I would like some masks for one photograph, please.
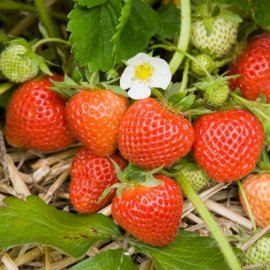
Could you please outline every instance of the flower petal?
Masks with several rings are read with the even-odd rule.
[[[149,86],[153,88],[153,87],[157,87],[161,88],[165,90],[167,88],[171,81],[172,76],[171,73],[163,73],[155,72],[153,75],[149,84]]]
[[[136,82],[131,86],[131,87],[129,91],[128,92],[129,97],[136,100],[144,99],[150,96],[151,94],[151,89],[146,85]]]
[[[148,62],[150,61],[151,57],[144,53],[139,53],[134,56],[135,57],[130,58],[127,62],[128,65],[135,66],[139,65],[143,63]]]
[[[159,58],[152,57],[148,60],[150,64],[154,67],[157,72],[162,73],[168,73],[172,74],[171,73],[168,63],[164,60]]]
[[[123,89],[127,89],[131,87],[133,81],[134,73],[134,68],[131,66],[127,66],[121,76],[120,81],[120,87]]]

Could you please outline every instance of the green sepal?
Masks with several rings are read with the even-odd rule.
[[[114,165],[117,177],[121,182],[122,183],[117,183],[115,184],[111,187],[107,188],[101,197],[103,199],[112,189],[117,188],[116,193],[116,195],[120,198],[121,198],[123,190],[129,188],[135,187],[135,186],[139,185],[147,187],[154,187],[159,185],[163,183],[163,181],[156,179],[153,175],[161,171],[163,167],[159,167],[152,170],[143,170],[139,167],[131,163],[122,171],[121,170],[118,164],[112,159],[111,160],[112,164]]]
[[[170,84],[166,90],[164,96],[165,101],[168,102],[169,102],[170,98],[175,94],[178,94],[180,92],[181,86],[181,82],[176,82],[178,83],[170,83]],[[182,94],[183,95],[182,98],[187,94],[184,90]]]
[[[119,190],[118,189],[123,185],[120,183],[116,183],[111,186],[105,189],[102,194],[99,198],[97,202],[97,204],[100,204],[105,198],[109,193],[115,189]],[[119,195],[118,193],[117,195]]]
[[[194,20],[202,19],[209,35],[212,33],[213,24],[216,19],[221,18],[222,18],[231,22],[236,26],[242,22],[243,20],[240,16],[231,11],[230,8],[233,6],[226,4],[222,3],[218,1],[212,1],[211,0],[210,5],[208,0],[201,0],[199,4],[198,3],[194,9],[193,17]]]
[[[265,142],[269,151],[270,147],[270,104],[266,103],[266,99],[264,95],[261,94],[255,101],[249,100],[246,99],[240,96],[240,92],[238,88],[238,91],[231,92],[230,95],[235,103],[239,104],[242,107],[248,110],[255,115],[259,119],[263,126],[264,130],[265,138]]]
[[[122,96],[128,97],[128,95],[126,91],[119,86],[117,85],[113,85],[105,83],[100,83],[96,86],[98,86],[102,88],[110,90],[114,93]]]
[[[75,94],[78,93],[82,86],[76,82],[71,78],[67,75],[65,75],[64,78],[64,80],[60,82],[52,80],[52,81],[53,86],[49,88],[52,90],[62,95],[67,98],[69,98]]]
[[[265,172],[270,172],[270,160],[268,154],[267,149],[264,147],[260,156],[260,158],[258,162],[257,161],[257,166],[262,170]]]

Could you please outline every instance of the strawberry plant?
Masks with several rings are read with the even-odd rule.
[[[1,258],[0,269],[83,269],[212,270],[264,269],[269,269],[269,211],[270,88],[269,71],[270,31],[269,0],[62,0],[1,0],[0,6],[0,238]]]

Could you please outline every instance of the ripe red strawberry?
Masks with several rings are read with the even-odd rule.
[[[49,89],[52,85],[51,80],[61,81],[62,77],[58,75],[50,77],[46,76],[39,80],[33,80],[23,83],[13,95],[8,105],[6,117],[6,137],[9,143],[14,146],[30,148],[39,151],[59,150],[72,144],[75,140],[70,133],[67,126],[64,113],[66,103],[63,97]]]
[[[255,100],[259,95],[261,93],[265,95],[268,103],[270,102],[270,35],[269,33],[263,34],[251,39],[247,46],[236,59],[231,65],[230,70],[230,74],[238,74],[242,75],[238,78],[231,80],[231,89],[240,88],[242,96],[246,98],[251,100]]]
[[[270,223],[270,210],[269,212],[270,206],[270,173],[263,173],[255,175],[250,175],[244,180],[243,187],[256,224],[261,227],[267,227]],[[241,195],[240,196],[241,202],[244,209],[247,214],[247,208]]]
[[[170,166],[179,159],[184,156],[190,151],[194,138],[194,131],[190,122],[181,115],[176,115],[167,110],[163,105],[153,98],[148,98],[135,102],[128,110],[120,126],[118,143],[120,151],[123,156],[134,164],[147,169],[151,169],[162,166],[166,167]]]
[[[76,155],[72,165],[71,172],[71,180],[69,189],[71,202],[74,207],[78,212],[87,214],[94,213],[98,211],[107,205],[112,201],[115,191],[110,192],[104,199],[101,203],[97,203],[102,194],[104,190],[119,181],[117,180],[115,169],[113,165],[108,157],[99,157],[95,155],[89,150],[87,148],[83,147]],[[126,162],[119,156],[114,155],[113,158],[118,164],[122,170],[126,166]]]
[[[144,242],[156,246],[164,246],[170,244],[175,239],[181,219],[183,200],[181,191],[178,185],[169,177],[160,175],[156,175],[155,178],[163,181],[163,184],[153,187],[147,187],[140,185],[123,190],[122,198],[114,197],[112,205],[112,215],[116,222],[134,236]]]
[[[264,141],[264,135],[263,128],[260,122],[255,116],[248,112],[243,110],[229,110],[231,111],[217,112],[201,116],[194,124],[195,134],[195,139],[193,147],[194,151],[194,156],[197,162],[206,172],[210,177],[218,181],[233,181],[241,178],[253,171],[262,149]]]
[[[66,109],[66,115],[68,124],[71,130],[80,141],[95,154],[99,156],[104,156],[112,154],[117,149],[117,139],[120,121],[121,121],[128,107],[128,100],[123,96],[118,95],[108,90],[100,90],[90,91],[82,90],[71,98],[67,104]]]

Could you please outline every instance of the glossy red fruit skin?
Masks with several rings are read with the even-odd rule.
[[[269,212],[270,206],[270,173],[261,173],[263,174],[250,175],[244,180],[243,185],[244,190],[254,218],[256,224],[263,228],[270,224],[270,210]],[[240,194],[240,198],[243,208],[248,215],[247,209],[242,196]]]
[[[259,35],[249,41],[247,46],[232,63],[230,66],[230,75],[236,74],[240,74],[240,78],[232,79],[230,82],[230,86],[233,91],[237,86],[240,90],[243,97],[250,100],[254,100],[259,97],[260,93],[264,94],[266,98],[268,103],[270,102],[270,34],[269,33],[265,34]]]
[[[155,187],[150,187],[138,186],[124,190],[121,197],[122,198],[114,197],[112,205],[112,215],[115,221],[124,229],[143,242],[155,246],[166,246],[175,240],[177,234],[181,219],[183,203],[183,199],[181,191],[178,185],[169,177],[160,175],[156,175],[155,178],[162,180],[164,183]]]
[[[126,113],[120,126],[118,141],[121,154],[125,158],[134,164],[146,169],[153,169],[161,166],[165,167],[169,167],[179,159],[184,156],[190,151],[194,138],[194,131],[190,122],[181,115],[176,115],[167,110],[163,105],[153,98],[148,98],[143,100],[137,101],[131,106]]]
[[[229,182],[237,180],[247,175],[254,170],[257,161],[262,150],[264,139],[264,135],[263,128],[260,122],[255,116],[248,112],[243,110],[231,110],[229,111],[217,112],[201,116],[194,124],[195,134],[195,139],[193,149],[195,159],[200,166],[205,170],[209,177],[217,181]]]
[[[63,97],[49,89],[52,85],[51,80],[62,81],[62,76],[58,75],[51,76],[53,77],[46,76],[39,80],[31,80],[20,85],[20,86],[12,96],[7,107],[5,132],[7,140],[11,145],[19,147],[24,147],[38,151],[44,151],[59,150],[70,145],[75,142],[75,138],[71,134],[68,128],[64,114],[66,102]]]
[[[120,123],[128,107],[128,101],[126,97],[115,94],[108,90],[98,90],[94,91],[90,90],[89,91],[83,90],[71,98],[67,104],[66,109],[66,116],[69,127],[75,137],[79,140],[96,155],[101,156],[111,155],[117,149],[117,139]]]
[[[88,214],[97,212],[103,208],[111,202],[115,193],[115,191],[110,192],[104,199],[101,203],[97,203],[104,190],[119,181],[116,176],[115,170],[113,165],[108,157],[99,157],[95,155],[89,150],[83,146],[77,153],[72,164],[71,171],[71,180],[69,188],[70,199],[71,203],[76,210],[80,213],[84,214]],[[120,156],[114,155],[112,158],[116,161],[122,170],[126,167],[126,163]]]

